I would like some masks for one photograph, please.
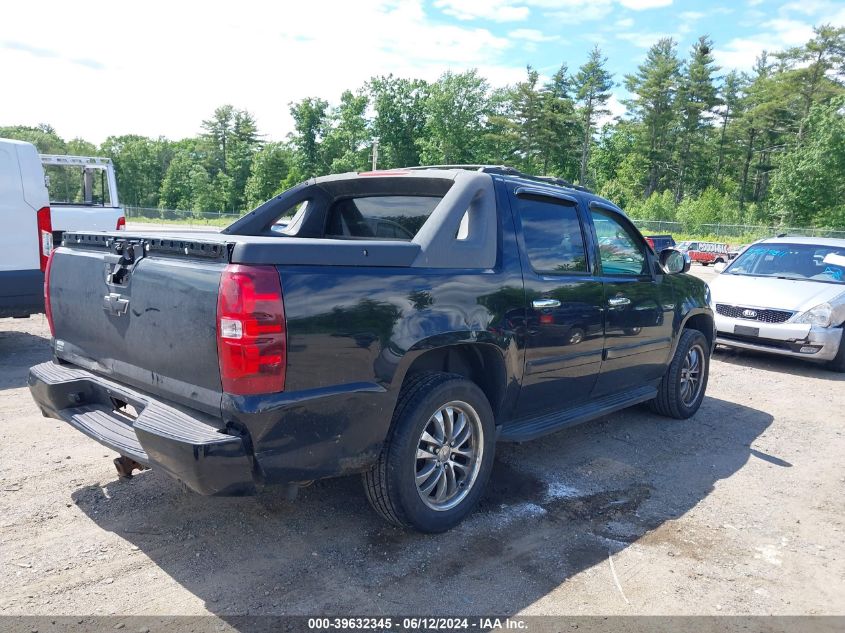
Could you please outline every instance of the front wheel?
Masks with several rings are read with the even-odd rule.
[[[842,336],[836,356],[832,360],[828,362],[828,368],[833,371],[845,373],[845,332],[843,332]]]
[[[443,532],[455,526],[471,512],[480,499],[492,468],[495,446],[495,428],[492,410],[484,394],[478,386],[458,375],[438,372],[427,372],[411,377],[401,391],[394,414],[390,432],[377,464],[362,476],[369,503],[383,518],[397,525],[430,533]]]
[[[684,329],[682,333],[674,356],[659,386],[657,397],[650,403],[653,410],[662,415],[679,419],[687,419],[695,414],[703,401],[708,381],[710,358],[708,341],[702,332],[692,329]]]

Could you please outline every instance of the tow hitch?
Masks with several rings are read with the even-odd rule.
[[[130,480],[133,476],[133,471],[137,470],[141,471],[149,469],[149,467],[139,463],[132,459],[125,456],[121,456],[114,459],[113,462],[121,480]]]

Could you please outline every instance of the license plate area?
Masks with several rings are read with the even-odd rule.
[[[738,335],[755,337],[759,337],[759,328],[740,325],[735,325],[734,329],[734,333]]]

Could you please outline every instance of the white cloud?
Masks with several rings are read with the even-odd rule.
[[[73,2],[15,3],[5,7],[0,26],[0,86],[17,86],[14,99],[5,97],[0,108],[0,124],[51,124],[65,137],[80,136],[99,143],[108,135],[132,133],[178,138],[199,133],[201,119],[208,118],[216,106],[226,103],[250,110],[269,139],[281,139],[292,128],[287,103],[311,95],[335,101],[343,89],[361,86],[370,76],[390,73],[433,80],[444,71],[478,67],[493,83],[522,73],[503,55],[513,43],[474,25],[444,24],[432,21],[423,8],[422,0],[359,0],[354,3],[314,0],[308,3],[267,3],[245,0],[235,9],[223,0],[196,3],[149,0],[143,3],[107,3],[81,15]],[[314,19],[320,15],[331,15],[331,20]],[[46,10],[52,19],[41,19]],[[92,36],[80,37],[81,30]]]
[[[636,31],[634,32],[622,32],[617,34],[616,37],[626,41],[640,48],[648,49],[649,48],[662,38],[670,37],[670,34],[661,32],[656,32]]]
[[[619,0],[620,4],[625,7],[637,11],[670,6],[674,0]]]
[[[481,18],[498,22],[524,21],[529,15],[530,11],[527,6],[515,6],[507,0],[488,0],[482,3],[475,0],[435,0],[434,6],[440,9],[446,14],[461,20],[472,20]]]
[[[537,43],[541,42],[554,41],[560,39],[560,36],[556,35],[545,35],[542,31],[535,29],[521,28],[509,32],[508,37],[512,39],[517,39]]]
[[[753,67],[756,60],[764,50],[770,53],[779,51],[789,47],[803,44],[813,37],[812,25],[795,20],[777,18],[762,23],[762,27],[768,30],[746,38],[735,38],[722,47],[717,47],[714,51],[714,57],[719,65],[727,69],[749,70]]]

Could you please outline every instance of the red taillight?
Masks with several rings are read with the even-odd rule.
[[[45,312],[51,334],[51,336],[55,336],[50,296],[50,277],[54,253],[51,252],[45,265],[44,278],[44,294]]]
[[[126,221],[125,216],[122,216],[118,218],[116,225],[116,230],[125,230],[126,226]]]
[[[42,272],[46,271],[47,261],[53,249],[53,241],[50,210],[50,207],[43,207],[37,211],[37,223],[39,243],[40,268]]]
[[[222,274],[217,309],[217,338],[219,365],[223,390],[228,393],[244,395],[279,392],[284,390],[286,366],[286,327],[281,284],[277,270],[271,266],[228,265]]]

